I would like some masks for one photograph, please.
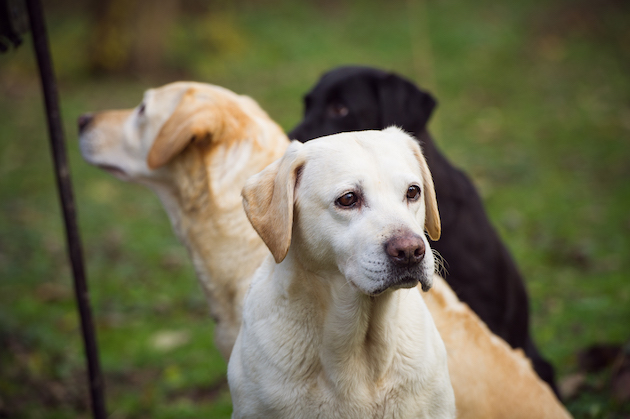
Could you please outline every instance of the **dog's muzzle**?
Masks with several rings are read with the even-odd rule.
[[[422,262],[424,261],[426,250],[426,246],[421,236],[411,232],[406,232],[396,235],[389,239],[385,244],[385,251],[390,263],[390,279],[383,290],[390,288],[396,289],[403,288],[411,288],[417,286],[420,282],[423,292],[428,291],[432,285],[432,279],[426,275]]]

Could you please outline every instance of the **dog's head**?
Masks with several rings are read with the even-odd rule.
[[[327,72],[304,98],[305,110],[303,121],[289,133],[289,138],[304,142],[317,137],[343,132],[363,130],[382,129],[392,125],[400,127],[417,136],[423,132],[436,104],[435,100],[429,93],[419,89],[411,82],[395,74],[367,67],[353,66],[345,66]]]
[[[304,144],[293,142],[283,157],[249,180],[243,189],[244,207],[251,222],[279,264],[289,252],[308,270],[315,272],[339,271],[355,286],[365,294],[377,295],[388,289],[416,286],[420,280],[424,290],[431,286],[434,267],[433,255],[424,234],[425,229],[434,241],[440,236],[440,223],[432,178],[419,146],[410,136],[395,127],[381,131],[369,131],[345,133],[322,138]]]
[[[217,86],[191,82],[176,82],[154,89],[147,90],[141,103],[135,109],[104,111],[79,117],[80,149],[85,160],[113,174],[120,179],[146,184],[150,186],[169,184],[191,194],[190,205],[195,204],[196,188],[210,186],[222,200],[240,201],[240,188],[247,178],[275,159],[287,146],[267,146],[265,138],[274,137],[285,138],[280,129],[253,100]],[[226,193],[226,189],[235,189],[234,193]]]

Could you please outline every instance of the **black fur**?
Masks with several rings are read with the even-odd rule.
[[[523,280],[507,249],[490,223],[476,189],[466,175],[454,166],[440,153],[426,129],[426,125],[436,105],[435,99],[428,93],[417,88],[414,84],[395,74],[366,67],[350,66],[335,69],[325,74],[305,98],[305,113],[303,121],[289,133],[289,137],[304,142],[322,136],[342,132],[384,128],[395,125],[415,136],[420,142],[433,176],[443,231],[440,240],[431,244],[446,261],[445,278],[461,300],[469,305],[494,333],[500,336],[513,347],[522,348],[531,360],[538,375],[549,384],[557,394],[553,367],[540,355],[529,333],[529,310],[527,294]]]

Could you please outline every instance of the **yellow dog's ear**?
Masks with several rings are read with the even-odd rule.
[[[156,169],[166,164],[183,150],[187,145],[196,140],[201,140],[211,136],[216,129],[215,125],[218,118],[214,115],[208,103],[198,99],[194,88],[189,88],[184,95],[169,119],[165,122],[157,136],[147,156],[147,164],[150,169]]]
[[[425,206],[425,228],[429,236],[433,241],[437,241],[440,237],[441,233],[441,225],[434,186],[430,170],[419,145],[414,140],[413,149],[415,156],[419,163],[423,180],[423,191]]]
[[[252,225],[269,249],[274,257],[276,263],[280,263],[286,256],[290,247],[293,221],[295,190],[299,181],[299,174],[306,158],[299,152],[303,145],[297,141],[293,141],[282,158],[269,165],[261,172],[251,177],[246,183],[242,191],[244,209]]]

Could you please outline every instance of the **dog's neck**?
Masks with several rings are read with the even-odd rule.
[[[242,319],[242,303],[254,272],[269,252],[249,222],[243,210],[240,192],[247,178],[259,171],[282,155],[289,141],[280,131],[277,135],[268,135],[264,140],[258,139],[258,146],[263,140],[262,150],[253,150],[251,155],[241,150],[233,155],[239,156],[244,155],[248,162],[230,161],[223,153],[216,150],[200,152],[194,149],[186,151],[179,161],[173,162],[172,171],[174,179],[170,182],[150,185],[158,195],[167,212],[173,228],[180,241],[186,246],[191,256],[197,276],[206,295],[212,317],[216,321],[215,340],[223,356],[228,359],[239,331]],[[247,147],[251,144],[239,144],[239,147]]]
[[[378,296],[372,297],[361,292],[338,271],[315,274],[301,268],[295,269],[299,264],[291,255],[291,250],[286,260],[276,268],[284,271],[281,276],[286,282],[279,281],[280,293],[288,295],[288,304],[294,302],[302,308],[305,301],[312,305],[308,313],[323,313],[318,316],[309,315],[309,320],[305,324],[311,325],[314,330],[304,330],[305,336],[317,336],[313,339],[320,343],[321,351],[317,354],[304,354],[305,359],[319,365],[328,385],[341,393],[363,387],[368,388],[384,376],[390,370],[406,339],[398,326],[403,320],[412,329],[422,327],[417,320],[423,319],[402,319],[403,313],[401,302],[409,298],[407,302],[416,301],[410,294],[416,290],[387,291]],[[418,293],[418,304],[422,303]],[[299,275],[295,275],[296,271],[303,272]],[[288,313],[296,313],[292,309]]]
[[[352,379],[345,383],[341,381],[353,377],[352,370],[363,371],[366,379],[376,383],[391,366],[396,352],[399,337],[393,324],[399,316],[399,300],[404,293],[387,291],[376,297],[367,296],[346,283],[344,278],[343,282],[335,280],[330,285],[332,298],[329,307],[323,329],[323,349],[322,364],[330,380],[338,386],[348,387],[353,385]]]
[[[196,274],[208,301],[211,315],[217,324],[215,331],[215,340],[223,356],[228,360],[241,323],[242,302],[252,276],[259,263],[269,252],[249,224],[241,208],[237,207],[230,211],[214,213],[208,208],[191,212],[181,205],[176,192],[167,188],[161,188],[156,191],[169,216],[173,229],[181,242],[185,245],[191,256]]]

